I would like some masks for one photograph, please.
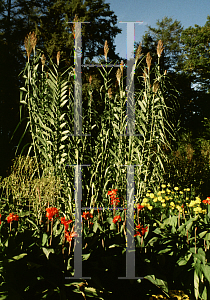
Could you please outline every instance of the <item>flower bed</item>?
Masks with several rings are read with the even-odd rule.
[[[108,209],[93,211],[82,212],[82,235],[83,239],[82,244],[83,277],[92,277],[89,282],[82,280],[67,280],[64,276],[74,276],[74,240],[77,235],[74,220],[67,218],[64,213],[55,207],[46,208],[46,222],[42,221],[42,225],[37,225],[33,217],[29,218],[27,212],[21,211],[20,206],[15,214],[11,213],[6,217],[6,212],[2,207],[1,220],[1,287],[0,292],[2,297],[7,296],[29,298],[35,293],[34,299],[40,299],[40,295],[57,299],[60,293],[69,299],[67,294],[81,293],[84,298],[90,296],[101,299],[112,299],[112,296],[117,296],[118,286],[122,285],[118,277],[126,275],[126,208],[121,213],[116,205],[121,203],[117,194],[117,188],[107,193],[111,200],[112,210]],[[136,280],[124,280],[126,287],[132,286],[146,298],[155,299],[155,292],[161,291],[162,298],[166,299],[172,295],[172,290],[184,290],[182,299],[189,299],[186,294],[190,295],[191,299],[200,295],[204,300],[207,295],[210,280],[209,276],[210,268],[208,258],[210,240],[209,225],[209,216],[205,208],[210,202],[210,197],[202,201],[198,197],[188,203],[183,201],[189,198],[189,188],[182,192],[176,187],[172,190],[162,184],[162,190],[155,193],[148,191],[142,202],[135,205],[136,213],[134,218],[135,234],[136,276],[144,278]],[[24,281],[21,284],[16,276],[17,272]],[[167,210],[162,211],[162,207],[167,208],[168,205],[168,215],[166,215]],[[122,294],[127,292],[121,288]]]

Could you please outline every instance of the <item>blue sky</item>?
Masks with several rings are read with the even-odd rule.
[[[165,17],[171,18],[174,20],[180,21],[182,26],[186,29],[190,26],[194,27],[195,23],[200,26],[204,26],[207,20],[207,16],[210,15],[210,0],[141,0],[106,0],[104,1],[110,5],[110,10],[114,11],[114,12],[117,17],[118,21],[143,21],[143,24],[139,25],[135,24],[135,41],[139,43],[142,39],[142,36],[147,29],[146,24],[156,28],[156,23],[158,19],[161,20]],[[127,28],[127,24],[123,23],[117,23],[117,26],[122,30],[121,34],[118,34],[115,39],[116,51],[122,57],[126,58],[126,44]]]

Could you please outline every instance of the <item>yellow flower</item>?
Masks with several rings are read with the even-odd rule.
[[[162,203],[162,206],[165,207],[167,205],[164,203]]]
[[[205,213],[204,214],[208,211],[205,209],[201,211],[203,212],[201,213]]]
[[[148,206],[148,208],[150,211],[153,207],[152,206]]]
[[[151,193],[151,191],[149,190],[146,192]]]
[[[177,191],[177,190],[180,188],[176,187],[173,189]]]
[[[190,204],[189,202],[189,207],[193,207],[195,205],[195,201],[191,200]]]
[[[196,203],[200,204],[201,202],[201,200],[200,199],[196,199],[195,202]]]
[[[197,207],[193,209],[195,212],[201,212],[202,211],[201,207]]]
[[[149,199],[145,198],[144,197],[143,202],[147,202],[148,200]]]
[[[161,195],[161,191],[160,190],[157,194],[158,196]]]
[[[186,200],[189,200],[188,196],[187,198],[186,196]]]
[[[157,202],[157,198],[155,198],[154,197],[153,202]]]
[[[183,194],[183,192],[181,191],[178,192],[181,194]]]
[[[169,200],[169,197],[165,196],[165,200]]]
[[[165,193],[164,189],[163,191],[162,189],[161,193]]]
[[[171,193],[172,192],[168,189],[166,189],[167,193]]]
[[[165,201],[165,199],[160,200],[163,204]]]
[[[150,198],[154,198],[154,194],[152,193],[150,193]]]
[[[174,194],[176,192],[173,191],[170,193]]]
[[[151,195],[148,193],[147,192],[146,197],[149,197]]]
[[[198,197],[197,196],[195,202],[200,203],[201,203],[201,199]]]
[[[190,191],[190,188],[187,188],[186,191]]]
[[[172,206],[175,206],[174,202],[170,202],[171,207]]]
[[[170,187],[170,183],[168,183],[167,186]]]
[[[167,186],[164,184],[162,184],[161,187],[164,188]]]
[[[159,195],[158,200],[161,201],[162,199],[161,195],[160,197]]]

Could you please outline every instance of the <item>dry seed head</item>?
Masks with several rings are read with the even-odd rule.
[[[160,82],[156,81],[155,82],[153,85],[153,93],[156,94],[159,88],[159,83]]]
[[[42,67],[42,71],[43,71],[46,60],[46,58],[44,54],[43,53],[41,59]]]
[[[89,80],[90,86],[92,81],[92,76],[90,74]]]
[[[164,77],[166,75],[167,71],[166,69],[164,72]]]
[[[60,51],[58,51],[57,54],[57,65],[59,65],[60,57]]]
[[[161,40],[158,41],[157,50],[157,54],[160,59],[160,57],[164,49],[163,44]]]
[[[36,34],[33,32],[31,35],[31,31],[25,38],[24,45],[25,43],[25,48],[27,53],[28,61],[29,63],[29,58],[33,48],[34,52],[35,50],[36,43],[37,41]]]
[[[136,57],[136,61],[138,61],[138,59],[142,56],[141,52],[142,50],[141,43],[140,43],[137,49],[135,57]]]
[[[123,75],[123,73],[124,63],[122,59],[120,65],[121,74]]]
[[[104,52],[106,63],[107,61],[107,55],[109,50],[107,40],[105,42],[104,48]]]
[[[146,83],[146,78],[147,70],[148,69],[144,68],[144,73],[143,74],[144,80]]]
[[[150,54],[150,52],[148,52],[146,57],[146,61],[149,72],[150,70],[152,58]]]
[[[110,87],[108,90],[108,94],[109,98],[112,98],[112,92]]]
[[[74,34],[74,40],[76,35],[76,34],[75,30],[76,32],[75,28],[75,24],[73,23],[72,30],[73,36]],[[78,17],[75,13],[75,16],[73,22],[77,22],[79,21]]]
[[[116,77],[118,81],[119,86],[120,84],[121,75],[121,71],[118,67],[118,69],[116,73]]]

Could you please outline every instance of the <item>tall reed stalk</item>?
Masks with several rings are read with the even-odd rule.
[[[62,73],[59,69],[60,52],[57,57],[57,65],[50,60],[51,68],[47,63],[46,59],[39,49],[36,55],[26,63],[26,67],[23,72],[26,86],[21,88],[21,95],[20,104],[28,107],[28,121],[26,131],[28,127],[33,141],[27,155],[33,147],[36,158],[45,167],[42,176],[48,176],[47,170],[53,168],[55,176],[62,179],[63,189],[60,198],[65,205],[67,210],[72,214],[74,203],[74,168],[70,167],[70,172],[66,169],[65,165],[82,164],[87,164],[86,158],[92,163],[88,170],[88,176],[83,176],[83,185],[87,190],[86,204],[108,205],[107,190],[111,188],[116,188],[121,191],[126,199],[126,168],[121,165],[138,165],[135,169],[135,182],[136,198],[140,199],[148,186],[156,187],[157,183],[162,182],[164,171],[164,163],[167,163],[167,158],[162,149],[163,145],[170,148],[170,144],[166,138],[166,131],[174,138],[174,131],[167,118],[167,107],[164,100],[164,88],[165,74],[160,74],[159,66],[151,68],[152,57],[147,53],[147,66],[143,71],[143,76],[139,79],[144,82],[144,90],[135,90],[135,132],[143,136],[119,136],[126,133],[126,93],[123,83],[123,65],[116,71],[116,76],[119,87],[119,91],[113,98],[110,84],[109,73],[106,68],[99,69],[104,80],[104,84],[105,94],[100,94],[106,105],[102,116],[98,123],[100,127],[98,136],[92,143],[92,153],[88,153],[90,138],[86,136],[68,136],[74,132],[74,104],[73,87],[71,79],[74,74],[72,66]],[[92,91],[90,88],[87,113],[85,127],[83,123],[83,134],[91,133],[91,131],[96,125],[91,123],[91,115],[96,113],[91,111]],[[141,47],[138,47],[130,83],[134,80],[135,69],[141,64],[144,58],[136,65],[141,56]],[[159,60],[161,53],[161,45],[157,46]],[[105,47],[105,56],[107,60],[108,46],[106,42]],[[151,73],[155,74],[155,79],[151,80]],[[24,92],[26,97],[22,101],[22,97]]]

